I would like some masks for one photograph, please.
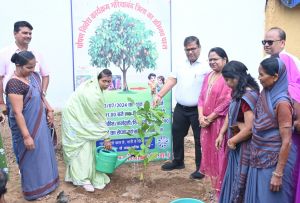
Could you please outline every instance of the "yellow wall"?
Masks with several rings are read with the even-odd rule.
[[[268,2],[266,10],[266,16],[265,29],[267,30],[272,27],[276,26],[281,28],[285,30],[287,37],[285,50],[300,58],[300,5],[297,6],[293,8],[290,8],[286,7],[282,4],[281,4],[280,0],[268,0]]]

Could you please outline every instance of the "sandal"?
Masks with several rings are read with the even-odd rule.
[[[83,184],[83,188],[88,192],[94,192],[95,190],[92,184],[85,184],[84,186]]]

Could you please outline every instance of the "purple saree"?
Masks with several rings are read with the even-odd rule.
[[[58,186],[59,181],[57,164],[49,127],[48,127],[46,119],[46,111],[41,98],[40,77],[34,72],[30,77],[29,91],[24,98],[23,115],[28,129],[35,143],[35,149],[31,150],[26,150],[24,143],[23,138],[13,112],[11,104],[9,99],[7,99],[8,103],[9,114],[8,116],[10,128],[11,130],[15,154],[17,159],[21,175],[21,181],[24,198],[27,200],[33,200],[42,197],[51,192]],[[14,88],[20,88],[18,87],[8,87],[14,83],[8,83],[7,89]]]
[[[248,172],[245,197],[244,202],[249,203],[253,202],[257,203],[272,202],[272,203],[293,202],[293,194],[294,184],[292,176],[296,159],[296,149],[294,144],[291,145],[287,161],[284,168],[282,180],[282,186],[279,192],[274,192],[270,190],[270,182],[272,177],[272,173],[275,169],[277,165],[282,144],[282,141],[279,129],[279,124],[276,112],[275,111],[276,107],[281,103],[292,104],[288,94],[288,87],[287,72],[285,67],[281,60],[277,59],[279,64],[278,79],[271,89],[263,89],[257,102],[255,110],[255,117],[252,132],[253,134],[250,147],[250,166]]]
[[[219,202],[222,203],[232,203],[243,202],[244,195],[246,182],[246,178],[249,164],[249,145],[250,139],[237,144],[235,151],[228,148],[228,162],[223,182]],[[241,104],[241,100],[232,100],[229,107],[228,117],[229,119],[227,134],[227,140],[231,138],[233,134],[231,127],[237,124],[237,120],[238,114]],[[256,102],[258,98],[258,92],[254,91],[247,91],[242,98],[250,107],[253,112]]]

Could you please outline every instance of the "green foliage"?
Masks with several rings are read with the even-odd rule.
[[[109,67],[111,63],[120,68],[123,73],[123,88],[127,87],[126,74],[128,68],[132,67],[136,69],[136,72],[141,72],[145,69],[155,69],[158,56],[155,44],[150,39],[153,35],[153,31],[146,29],[144,23],[139,20],[129,16],[128,14],[119,11],[112,14],[109,19],[103,19],[101,23],[97,28],[95,32],[95,35],[90,38],[88,52],[91,57],[91,65],[99,67]]]
[[[160,109],[157,107],[151,107],[150,102],[146,101],[142,107],[137,107],[138,109],[135,114],[134,116],[137,122],[138,128],[138,133],[136,134],[132,134],[128,133],[128,135],[137,137],[141,139],[141,143],[140,147],[141,149],[139,151],[134,148],[133,147],[128,150],[129,154],[131,154],[137,157],[142,157],[143,159],[144,170],[140,175],[140,180],[144,180],[144,172],[147,168],[148,164],[156,158],[158,154],[157,152],[151,153],[150,152],[150,147],[151,143],[156,136],[160,135],[160,127],[163,123],[163,120],[165,116],[165,112],[164,112]],[[134,104],[136,103],[130,98],[127,100]]]

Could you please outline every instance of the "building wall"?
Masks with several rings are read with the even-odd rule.
[[[221,1],[193,0],[164,0],[171,1],[171,25],[172,67],[174,71],[186,58],[183,47],[184,38],[190,35],[194,35],[199,37],[202,47],[200,56],[207,60],[207,54],[210,48],[217,46],[223,47],[226,51],[230,60],[239,60],[246,64],[251,74],[257,78],[257,71],[258,65],[263,56],[262,47],[260,43],[264,33],[265,12],[264,11],[265,1],[261,0],[231,0]],[[28,20],[34,27],[31,46],[43,53],[44,58],[51,70],[50,79],[50,83],[47,94],[47,98],[54,107],[58,109],[62,108],[73,90],[72,42],[71,17],[71,12],[70,1],[54,0],[28,0],[24,1],[16,0],[5,0],[5,5],[0,7],[0,17],[1,21],[0,32],[0,48],[8,45],[14,42],[13,33],[13,23],[20,20]],[[83,4],[89,2],[85,0],[81,0]]]
[[[268,2],[266,10],[266,16],[265,29],[267,30],[272,27],[275,26],[280,27],[285,30],[286,34],[287,34],[286,49],[289,52],[295,55],[300,59],[300,5],[297,6],[293,8],[290,8],[286,7],[282,4],[281,4],[280,0],[268,0]]]

